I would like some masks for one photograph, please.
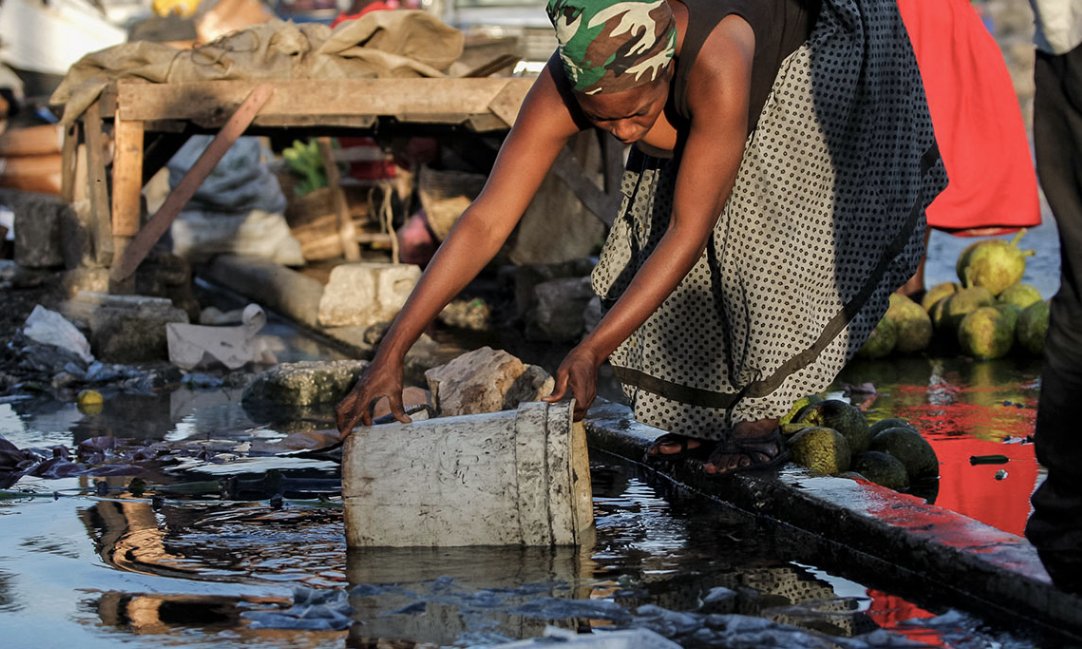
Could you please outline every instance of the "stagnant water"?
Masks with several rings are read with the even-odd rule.
[[[145,488],[132,490],[129,477],[42,479],[25,478],[0,496],[0,647],[352,647],[491,644],[539,635],[548,624],[587,632],[638,626],[654,629],[688,646],[898,646],[899,638],[925,646],[1018,648],[1049,645],[1038,637],[996,627],[960,602],[925,601],[920,594],[903,597],[873,575],[841,574],[807,553],[806,545],[741,514],[685,494],[612,459],[592,458],[597,540],[580,550],[492,549],[346,552],[337,486],[338,465],[324,458],[227,460],[273,444],[292,431],[331,427],[330,411],[301,422],[243,409],[238,388],[186,389],[159,395],[107,392],[104,410],[94,415],[45,397],[0,400],[0,434],[20,448],[68,446],[100,436],[113,436],[134,445],[162,442],[188,451],[182,462],[148,471]],[[1029,513],[1028,497],[1041,478],[1030,441],[1040,378],[1037,361],[1019,357],[990,362],[919,356],[850,365],[832,388],[864,406],[871,420],[900,415],[918,427],[937,449],[943,473],[936,492],[924,495],[943,506],[1017,534]],[[1039,250],[1024,278],[1048,297],[1057,289],[1058,260],[1054,229],[1050,224],[1031,231],[1024,243]],[[337,356],[271,319],[279,361]],[[952,260],[968,241],[934,233],[927,284],[953,280]],[[972,459],[1005,455],[1006,462],[983,464]],[[286,492],[283,503],[266,497],[277,489]],[[554,366],[554,356],[534,361]]]
[[[299,424],[244,410],[235,388],[153,395],[108,394],[103,412],[83,415],[75,405],[38,398],[0,403],[0,434],[19,447],[68,446],[106,433],[144,445],[163,439],[175,447],[202,446],[213,452],[147,473],[145,491],[132,494],[129,477],[48,479],[24,478],[0,500],[0,627],[12,647],[177,646],[384,646],[378,639],[465,646],[483,645],[539,635],[547,624],[592,631],[639,626],[650,627],[688,646],[760,646],[766,636],[783,646],[883,646],[883,629],[935,647],[1032,647],[1040,640],[991,626],[975,612],[897,595],[870,575],[838,574],[820,566],[794,540],[743,515],[673,490],[611,459],[593,458],[597,542],[579,550],[472,549],[346,552],[340,502],[333,494],[338,465],[323,458],[257,459],[246,464],[217,454],[279,439]],[[1038,471],[1025,435],[1031,429],[1036,397],[1036,364],[1018,358],[979,365],[960,359],[920,359],[851,365],[835,388],[873,381],[877,393],[863,393],[870,417],[903,415],[919,426],[933,442],[944,464],[936,502],[1012,532],[1021,529]],[[287,484],[283,504],[266,500],[268,469],[276,485]],[[1006,465],[971,465],[970,455],[1008,454]],[[234,478],[232,500],[219,495],[228,476]],[[317,417],[308,427],[330,425]],[[322,488],[330,497],[314,498]]]

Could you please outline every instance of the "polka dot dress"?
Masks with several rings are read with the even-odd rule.
[[[784,61],[754,132],[749,136],[735,186],[701,258],[665,302],[610,358],[640,421],[677,433],[705,439],[722,439],[736,422],[780,417],[798,398],[825,389],[867,338],[886,309],[889,294],[913,275],[923,251],[924,209],[947,183],[935,143],[919,72],[894,2],[875,0],[826,0],[810,39]],[[652,157],[634,150],[621,185],[624,199],[593,274],[594,288],[608,307],[618,299],[665,232],[671,214],[678,161]]]

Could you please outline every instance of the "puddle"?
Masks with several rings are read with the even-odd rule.
[[[207,475],[160,476],[139,499],[124,491],[128,478],[22,479],[0,508],[0,623],[15,646],[41,646],[41,635],[47,628],[49,646],[162,646],[355,647],[435,645],[478,646],[540,635],[547,625],[594,632],[631,627],[647,627],[692,647],[824,646],[871,647],[905,638],[936,646],[1033,647],[1031,639],[992,628],[978,618],[889,593],[882,584],[867,584],[818,565],[777,532],[739,513],[718,509],[617,463],[594,462],[593,472],[597,538],[592,548],[570,549],[489,548],[346,551],[340,501],[337,497],[242,501],[180,487],[206,484]],[[10,433],[72,444],[78,420],[65,435],[36,428],[63,409],[20,403],[0,405],[0,424]],[[237,423],[224,412],[239,405],[224,393],[219,404],[179,413],[167,435],[185,439],[178,425],[205,426],[200,416]],[[285,470],[281,481],[312,481],[333,473]],[[234,441],[252,436],[228,425],[221,433]],[[94,497],[97,482],[111,485],[109,498]],[[256,484],[270,476],[249,474],[239,478]]]
[[[980,362],[962,358],[929,358],[921,356],[880,361],[856,361],[843,371],[838,384],[873,382],[877,391],[866,412],[870,421],[899,416],[914,425],[933,446],[940,461],[941,478],[930,500],[937,505],[965,515],[1012,534],[1021,535],[1031,510],[1029,498],[1043,476],[1030,437],[1034,428],[1039,390],[1039,360],[1014,357]]]

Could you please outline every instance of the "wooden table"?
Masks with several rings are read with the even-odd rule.
[[[474,136],[501,135],[511,127],[533,79],[484,77],[341,80],[251,80],[156,84],[133,80],[118,80],[67,130],[63,150],[63,196],[68,200],[89,199],[93,262],[111,267],[143,227],[141,220],[141,188],[176,152],[193,133],[217,133],[258,85],[271,84],[274,92],[253,118],[248,133],[265,134],[285,129],[294,134],[350,134],[387,132],[451,134]],[[613,138],[605,138],[604,187],[592,183],[566,150],[553,169],[592,212],[607,221],[618,194],[623,149]]]

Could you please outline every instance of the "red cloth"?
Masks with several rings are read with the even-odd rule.
[[[333,28],[344,22],[358,19],[366,14],[374,11],[391,10],[395,9],[399,6],[397,2],[390,3],[377,0],[361,9],[358,13],[352,14],[341,13],[333,20],[330,26]]]
[[[924,83],[934,129],[950,184],[927,209],[928,226],[958,234],[988,234],[1041,224],[1035,170],[1017,98],[1001,50],[968,0],[897,0],[898,7],[911,40]],[[967,230],[992,228],[981,232],[963,232]]]

